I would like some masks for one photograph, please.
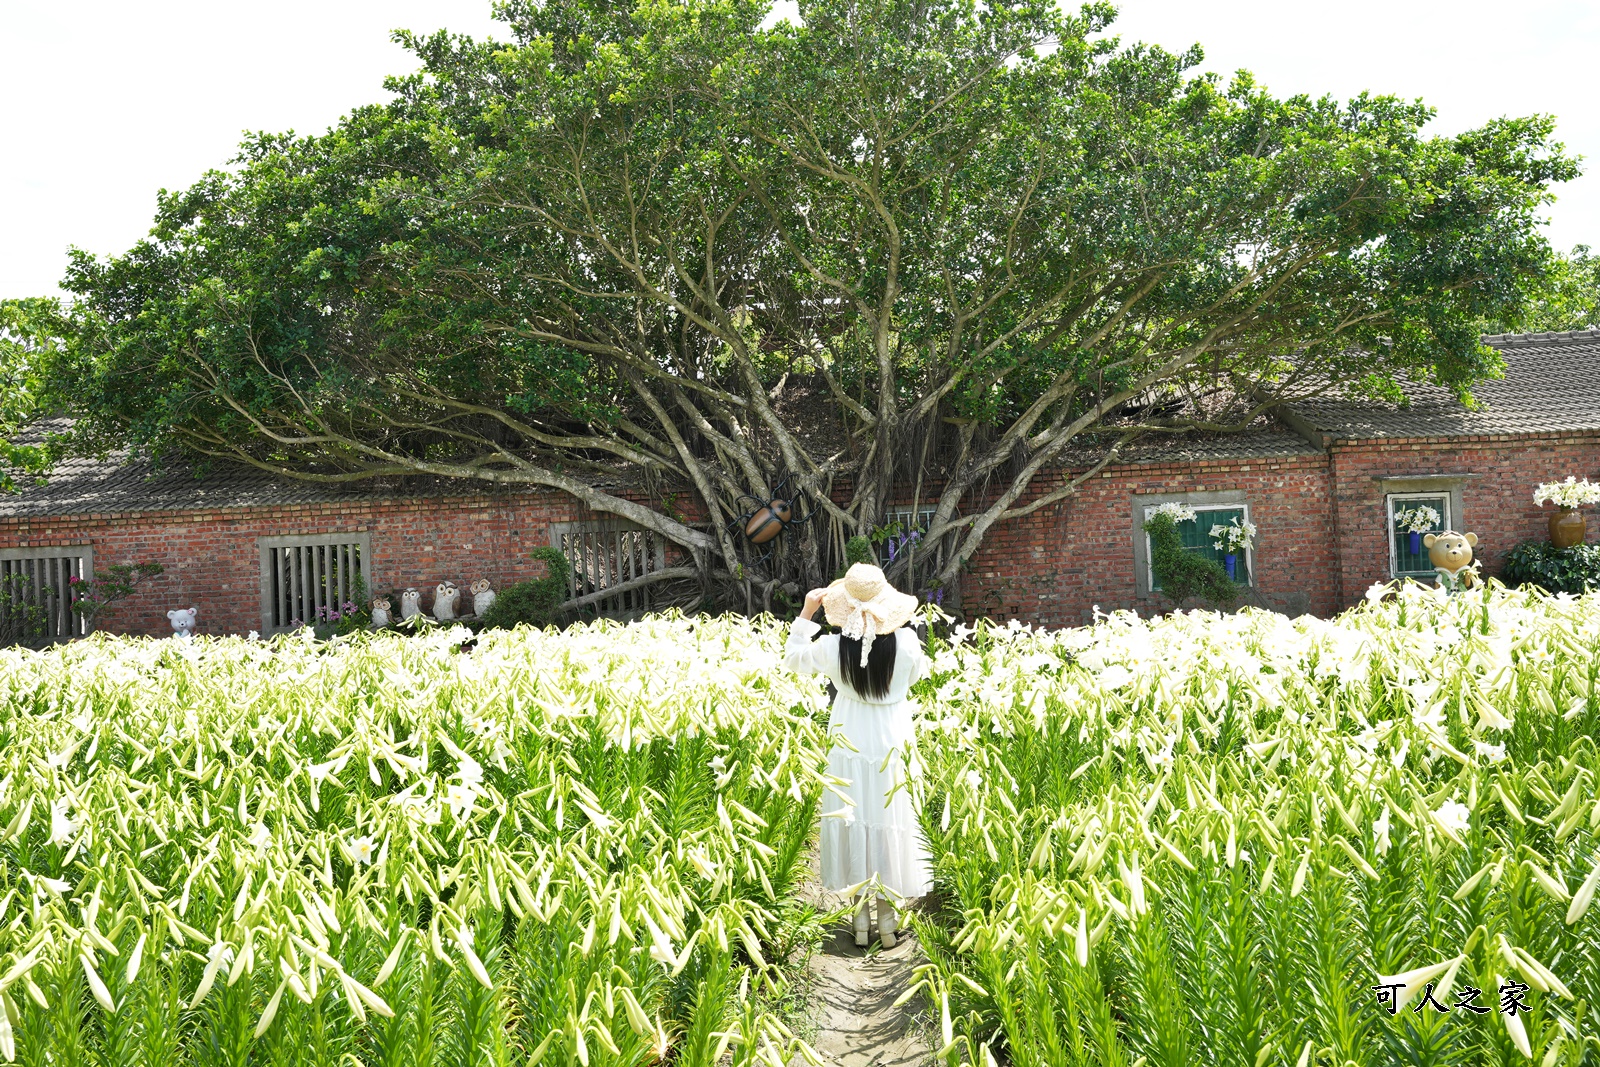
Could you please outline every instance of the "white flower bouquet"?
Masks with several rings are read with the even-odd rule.
[[[1179,502],[1170,501],[1162,504],[1153,509],[1149,517],[1154,518],[1160,516],[1169,517],[1174,524],[1194,520],[1198,514],[1195,509]]]
[[[1569,475],[1563,482],[1541,483],[1535,490],[1533,496],[1534,503],[1541,506],[1548,501],[1554,503],[1560,508],[1565,510],[1576,509],[1584,506],[1600,503],[1600,483],[1594,483],[1585,479],[1579,480]]]
[[[1253,546],[1253,539],[1256,533],[1256,527],[1253,523],[1236,518],[1226,525],[1216,524],[1210,530],[1214,548],[1228,554],[1243,554]]]
[[[1412,534],[1419,534],[1435,530],[1441,521],[1441,517],[1438,511],[1430,506],[1422,505],[1402,510],[1395,515],[1397,529]]]

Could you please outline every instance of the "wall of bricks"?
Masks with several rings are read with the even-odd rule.
[[[1080,487],[1074,497],[992,528],[961,587],[963,611],[1054,626],[1082,624],[1092,619],[1095,606],[1106,612],[1129,608],[1146,616],[1172,607],[1162,595],[1136,595],[1133,514],[1133,495],[1234,490],[1243,491],[1258,532],[1255,549],[1255,589],[1241,601],[1292,613],[1331,613],[1338,597],[1336,555],[1327,535],[1332,515],[1326,455],[1320,454],[1283,458],[1109,467]],[[1079,470],[1039,478],[1034,498],[1054,491]]]
[[[1388,578],[1387,520],[1381,479],[1443,474],[1462,475],[1463,527],[1477,533],[1486,575],[1499,573],[1505,551],[1520,540],[1544,537],[1550,509],[1533,506],[1533,485],[1569,476],[1600,478],[1600,434],[1337,443],[1329,452],[1279,458],[1123,465],[1102,471],[1066,500],[993,527],[962,581],[963,612],[1054,626],[1083,624],[1100,610],[1132,609],[1147,615],[1170,607],[1164,597],[1136,594],[1132,509],[1134,495],[1240,490],[1258,527],[1254,588],[1242,602],[1287,612],[1329,615],[1358,600],[1371,583]],[[371,535],[373,587],[378,593],[413,585],[426,591],[447,578],[462,586],[482,576],[499,588],[543,573],[528,552],[551,541],[551,525],[591,517],[567,496],[551,493],[360,501],[353,503],[0,519],[0,547],[91,542],[98,565],[147,559],[162,563],[167,571],[101,621],[102,628],[135,633],[168,633],[167,608],[198,606],[201,633],[245,633],[260,626],[259,536],[365,531]],[[1080,471],[1041,474],[1032,493],[1047,495]],[[1591,540],[1600,539],[1600,523],[1591,515]]]
[[[117,562],[156,561],[166,572],[142,586],[132,597],[113,606],[96,624],[104,629],[134,633],[171,633],[165,613],[168,608],[197,606],[200,633],[246,633],[261,626],[259,537],[363,531],[371,533],[371,572],[376,593],[413,586],[425,591],[424,608],[432,604],[428,589],[450,578],[464,591],[471,580],[487,576],[496,588],[543,575],[543,565],[529,559],[531,549],[551,543],[551,524],[579,520],[584,514],[569,497],[552,494],[419,498],[299,506],[44,517],[0,520],[0,547],[92,543],[98,569]]]
[[[1531,497],[1536,484],[1572,476],[1600,480],[1600,435],[1520,435],[1432,440],[1396,440],[1338,443],[1331,450],[1330,463],[1336,498],[1336,528],[1343,561],[1340,606],[1356,602],[1372,583],[1388,579],[1387,518],[1381,479],[1421,474],[1461,474],[1462,512],[1453,523],[1459,530],[1478,534],[1476,554],[1487,577],[1500,574],[1506,552],[1521,540],[1546,540],[1553,506],[1535,507]],[[1600,537],[1600,522],[1590,510],[1588,541]]]

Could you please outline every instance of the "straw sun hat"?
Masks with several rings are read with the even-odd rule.
[[[862,639],[861,665],[866,666],[873,637],[891,633],[907,624],[914,614],[917,604],[915,596],[898,591],[891,586],[880,568],[872,564],[858,563],[851,566],[844,577],[831,583],[821,602],[828,622],[839,627],[843,636]]]

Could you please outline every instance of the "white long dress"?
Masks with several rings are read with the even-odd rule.
[[[785,665],[801,674],[824,674],[838,690],[831,710],[830,731],[848,740],[850,748],[836,741],[829,752],[828,773],[850,783],[841,789],[854,801],[850,807],[831,791],[823,792],[820,849],[822,882],[829,890],[852,888],[875,875],[884,887],[905,898],[923,897],[931,887],[928,853],[922,841],[912,800],[903,786],[889,796],[890,789],[904,780],[909,765],[905,755],[913,736],[912,704],[905,698],[909,687],[925,673],[926,659],[916,635],[905,627],[876,640],[897,640],[894,670],[886,695],[874,700],[862,696],[840,675],[838,635],[812,640],[821,628],[815,621],[798,619],[792,625],[785,649]],[[913,761],[909,773],[920,773]]]

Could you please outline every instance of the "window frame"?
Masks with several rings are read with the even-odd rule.
[[[72,606],[79,598],[68,579],[74,576],[86,582],[94,576],[94,552],[92,543],[0,548],[0,563],[18,565],[0,568],[0,572],[20,573],[24,564],[32,564],[32,584],[56,603],[48,605],[50,631],[45,640],[47,644],[61,643],[93,633],[92,618],[74,611]],[[46,561],[56,561],[47,574],[38,566]]]
[[[1153,586],[1154,578],[1149,539],[1142,526],[1150,514],[1159,505],[1171,502],[1180,503],[1200,511],[1242,510],[1245,521],[1253,521],[1253,510],[1244,490],[1209,490],[1201,491],[1134,494],[1131,503],[1131,527],[1133,536],[1135,592],[1139,599],[1151,599],[1161,594]],[[1242,589],[1257,590],[1258,584],[1253,547],[1245,553],[1245,564],[1249,581],[1234,583]]]
[[[283,535],[257,538],[260,590],[260,636],[291,632],[296,628],[286,620],[282,625],[275,623],[278,587],[274,580],[274,556],[284,549],[313,548],[350,545],[359,553],[359,575],[370,598],[377,596],[371,570],[371,535],[366,530],[315,534]],[[307,580],[297,595],[307,596],[312,588]],[[312,625],[316,619],[300,619],[301,625]]]
[[[1395,505],[1398,500],[1416,501],[1427,500],[1432,507],[1434,501],[1442,501],[1441,514],[1441,531],[1454,530],[1455,494],[1448,487],[1413,491],[1389,491],[1384,494],[1386,539],[1388,543],[1389,573],[1392,579],[1431,577],[1435,570],[1431,566],[1424,570],[1400,572],[1398,565],[1400,532],[1396,528],[1396,514]]]
[[[1245,503],[1221,503],[1216,504],[1190,505],[1196,513],[1197,522],[1201,513],[1209,512],[1226,511],[1231,512],[1242,511],[1245,524],[1251,522],[1249,505]],[[1154,593],[1162,592],[1154,583],[1156,579],[1153,570],[1152,550],[1149,540],[1150,535],[1141,529],[1145,539],[1145,573],[1146,587]],[[1253,546],[1245,550],[1244,557],[1245,567],[1248,577],[1247,581],[1235,581],[1236,585],[1253,588],[1255,584],[1255,570],[1253,564]],[[1145,507],[1144,516],[1147,522],[1159,505],[1152,504]]]

